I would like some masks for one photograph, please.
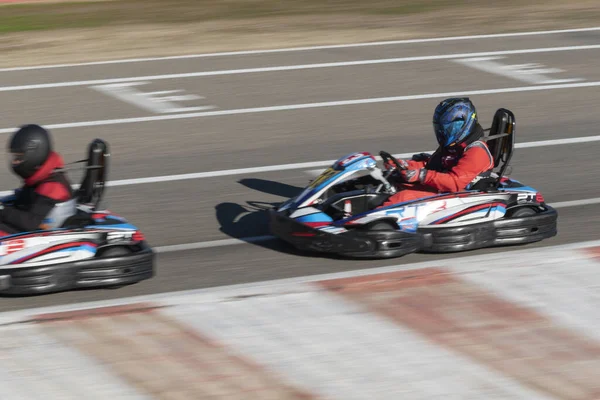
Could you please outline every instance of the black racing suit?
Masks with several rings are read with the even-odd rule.
[[[46,162],[38,169],[34,175],[26,179],[23,186],[15,191],[15,196],[4,204],[0,212],[0,225],[1,235],[32,231],[43,229],[43,221],[52,210],[57,203],[67,201],[72,198],[73,192],[67,177],[63,172],[53,171],[64,166],[62,158],[59,154],[52,152]]]

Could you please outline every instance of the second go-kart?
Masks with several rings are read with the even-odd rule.
[[[108,143],[96,138],[90,145],[85,167],[86,173],[72,200],[57,205],[39,230],[0,237],[0,294],[39,294],[79,288],[106,287],[118,287],[154,277],[154,252],[139,229],[121,217],[99,207],[104,190],[109,157]],[[0,200],[5,204],[10,204],[11,196]]]

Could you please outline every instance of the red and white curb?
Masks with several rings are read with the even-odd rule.
[[[14,312],[0,313],[0,379],[2,398],[13,399],[107,399],[461,399],[550,399],[589,400],[600,399],[600,241],[465,257],[451,256],[446,260],[218,288]]]

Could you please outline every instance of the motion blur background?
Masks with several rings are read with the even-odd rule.
[[[594,25],[600,16],[600,10],[595,0],[548,1],[460,1],[438,0],[433,1],[379,0],[368,1],[352,0],[214,0],[113,0],[77,1],[25,0],[2,0],[3,7],[0,13],[0,65],[4,66],[134,57],[249,49],[254,49],[354,42],[556,29]],[[460,48],[468,51],[469,44],[459,44]]]
[[[97,136],[109,141],[112,157],[109,178],[114,185],[105,192],[109,208],[139,226],[158,251],[158,275],[151,280],[117,290],[94,290],[0,300],[0,311],[5,311],[267,280],[453,258],[442,255],[412,255],[396,260],[364,261],[342,260],[301,255],[270,238],[262,207],[295,195],[326,162],[353,151],[408,153],[432,150],[436,146],[430,120],[434,107],[446,95],[469,92],[485,128],[498,107],[510,108],[516,115],[518,147],[512,162],[513,177],[539,189],[550,204],[559,204],[559,236],[528,248],[580,242],[596,238],[600,213],[597,208],[600,199],[598,126],[600,39],[600,8],[595,0],[546,1],[262,0],[190,0],[36,1],[0,0],[0,139],[6,140],[17,125],[36,122],[51,128],[57,149],[69,162],[83,158],[87,144]],[[130,93],[169,92],[181,97],[170,110],[167,103],[125,101],[110,84],[134,82]],[[0,155],[0,186],[7,191],[18,185],[4,154]],[[505,33],[557,30],[566,32],[511,36]],[[326,45],[331,47],[270,52],[257,51]],[[481,250],[469,254],[486,255],[493,250]],[[398,41],[361,46],[356,43]],[[355,99],[354,106],[335,103]]]
[[[190,1],[151,1],[131,0],[67,2],[3,0],[0,9],[0,131],[6,139],[18,125],[33,122],[52,128],[57,148],[69,162],[83,158],[87,144],[96,136],[107,140],[113,153],[105,205],[139,225],[154,247],[169,246],[159,257],[160,268],[156,279],[115,292],[90,292],[4,302],[2,308],[183,289],[385,265],[380,262],[355,262],[301,257],[271,241],[228,247],[215,246],[233,238],[260,238],[269,234],[261,207],[293,195],[328,161],[354,151],[405,153],[433,150],[435,141],[431,125],[432,110],[443,96],[487,89],[487,94],[472,95],[483,125],[488,127],[495,109],[506,106],[516,114],[518,147],[512,162],[514,177],[538,188],[550,203],[600,198],[600,185],[595,178],[597,115],[595,111],[599,33],[591,28],[600,14],[596,1],[463,1],[270,1],[266,0]],[[587,222],[599,218],[592,205],[561,209],[560,235],[544,244],[582,241],[597,228]],[[124,101],[119,89],[138,95],[160,92],[188,99],[169,103]],[[19,183],[7,169],[0,177],[3,190],[9,190]],[[531,87],[562,83],[576,86],[542,91]],[[277,165],[313,162],[311,165],[283,170]],[[503,33],[535,31],[543,34],[510,36]],[[265,53],[257,50],[296,48],[304,49]],[[344,100],[359,100],[356,105],[335,105]],[[560,142],[586,136],[580,143]],[[562,33],[542,33],[562,29],[576,29]],[[109,86],[114,83],[125,84],[125,90]],[[200,111],[199,117],[177,116]],[[260,173],[251,173],[253,167],[264,167]],[[410,256],[400,262],[424,259]],[[306,46],[334,46],[309,50]],[[221,172],[241,168],[240,173]],[[0,165],[7,165],[2,153]]]

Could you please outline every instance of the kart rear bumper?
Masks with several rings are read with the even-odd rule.
[[[516,217],[475,224],[456,227],[420,227],[419,231],[427,245],[423,247],[423,252],[442,253],[464,251],[490,247],[528,244],[550,238],[557,234],[557,227],[558,213],[554,208],[545,205],[546,210],[535,215],[523,217]]]
[[[154,267],[155,252],[150,248],[146,246],[141,251],[123,256],[93,258],[69,263],[41,266],[10,266],[0,267],[0,295],[23,295],[47,293],[80,288],[87,288],[109,286],[117,286],[135,283],[153,277],[155,272]]]
[[[273,235],[291,244],[299,250],[333,254],[358,258],[385,258],[398,257],[418,250],[422,241],[419,235],[398,231],[349,231],[337,234],[322,231],[308,226],[288,217],[282,213],[270,209],[270,230]]]

